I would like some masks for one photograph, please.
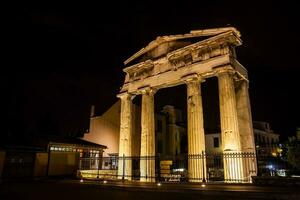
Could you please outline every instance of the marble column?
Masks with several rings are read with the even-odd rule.
[[[201,91],[201,81],[202,81],[201,77],[197,75],[193,75],[184,79],[187,85],[187,101],[188,123],[188,164],[189,182],[201,182],[206,180],[206,168],[205,147],[205,139],[204,130],[203,113]]]
[[[240,138],[241,136],[241,149],[244,154],[249,158],[243,160],[244,164],[244,178],[247,182],[251,181],[251,176],[256,176],[257,172],[257,165],[255,157],[256,152],[255,151],[255,145],[253,129],[251,111],[250,101],[249,97],[248,86],[249,85],[248,80],[243,79],[237,82],[236,92],[237,108],[238,119]]]
[[[244,80],[242,80],[237,83],[236,93],[237,107],[238,119],[239,129],[241,137],[241,148],[243,152],[255,152],[255,146],[253,130],[252,120],[250,103],[248,89],[248,81]]]
[[[240,155],[241,151],[241,146],[239,130],[235,91],[234,82],[233,78],[235,71],[229,67],[230,68],[222,68],[217,71],[219,90],[220,114],[221,127],[221,131],[222,147],[224,155],[223,159],[224,163],[224,178],[226,182],[237,182],[242,179],[243,173],[242,160]]]
[[[130,180],[131,180],[132,170],[132,161],[130,157],[132,156],[131,147],[132,149],[132,100],[133,96],[127,93],[123,93],[118,95],[118,96],[121,100],[121,104],[120,123],[120,127],[119,148],[119,152],[118,173],[118,179],[120,179],[124,178]]]
[[[142,95],[142,102],[141,125],[141,140],[140,163],[140,181],[145,182],[155,182],[155,132],[154,109],[154,98],[155,90],[151,89],[152,88],[148,88],[141,91]]]

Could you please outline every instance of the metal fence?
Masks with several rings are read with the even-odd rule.
[[[184,154],[173,156],[161,156],[163,155],[139,157],[141,156],[131,157],[122,156],[120,157],[80,158],[79,170],[83,172],[90,177],[97,177],[123,179],[138,180],[154,182],[155,181],[164,182],[205,182],[212,181],[235,182],[250,182],[252,176],[257,174],[257,166],[255,153],[203,153],[195,155],[188,155]]]

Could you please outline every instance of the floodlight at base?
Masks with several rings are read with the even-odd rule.
[[[83,179],[81,179],[80,182],[83,182]]]
[[[157,186],[161,186],[162,185],[159,181],[159,183],[157,183]]]
[[[202,184],[201,187],[206,187],[206,185],[204,184]]]
[[[105,180],[102,182],[106,184],[108,182]]]

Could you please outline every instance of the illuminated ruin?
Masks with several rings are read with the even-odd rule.
[[[240,32],[232,27],[211,29],[197,30],[181,35],[162,36],[151,42],[124,62],[127,67],[123,70],[126,74],[125,81],[118,96],[121,100],[121,109],[119,151],[119,157],[130,157],[137,154],[132,141],[132,99],[138,95],[142,95],[141,123],[140,174],[140,181],[155,182],[155,159],[141,159],[145,157],[150,158],[155,156],[154,102],[154,96],[157,90],[182,84],[187,85],[188,149],[188,156],[201,155],[205,150],[205,135],[204,131],[201,89],[201,83],[207,79],[215,76],[218,78],[220,107],[221,130],[222,150],[224,154],[224,180],[249,180],[249,177],[255,175],[256,162],[254,158],[252,163],[246,165],[242,159],[233,159],[225,154],[240,153],[255,153],[255,148],[248,88],[249,81],[246,69],[237,61],[235,47],[242,45]],[[206,164],[199,159],[188,159],[188,165],[189,181],[198,182],[206,180]],[[126,162],[119,162],[118,173],[120,178],[124,171],[129,180],[132,172],[132,165],[131,160],[127,158]]]

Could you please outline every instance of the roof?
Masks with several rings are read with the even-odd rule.
[[[80,146],[94,148],[101,148],[106,150],[107,146],[94,143],[78,138],[65,137],[55,136],[45,136],[41,137],[29,137],[21,139],[19,137],[18,139],[14,138],[8,139],[4,141],[1,141],[0,148],[3,149],[15,149],[13,150],[19,149],[23,149],[24,150],[29,149],[38,151],[42,150],[46,151],[48,149],[48,145],[51,144],[66,144]]]
[[[78,138],[52,138],[49,140],[49,144],[71,144],[76,145],[87,146],[96,148],[100,148],[107,149],[107,146],[98,144],[91,142]]]
[[[142,55],[151,50],[166,42],[168,42],[182,39],[200,37],[209,36],[213,36],[221,34],[227,32],[234,32],[239,38],[241,35],[240,33],[236,28],[232,27],[225,27],[221,28],[216,28],[200,30],[193,30],[186,34],[180,34],[176,35],[162,36],[157,37],[155,40],[151,41],[148,45],[137,52],[125,61],[124,62],[125,65]]]

